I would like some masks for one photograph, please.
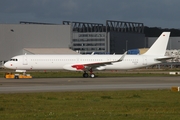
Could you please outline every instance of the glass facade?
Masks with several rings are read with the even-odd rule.
[[[71,40],[70,49],[74,50],[80,53],[81,54],[90,54],[93,52],[96,54],[101,54],[122,53],[130,48],[144,47],[144,43],[142,42],[144,35],[144,27],[143,23],[132,22],[118,21],[106,20],[106,25],[98,23],[75,22],[71,21],[63,21],[64,26],[65,25],[71,25],[72,31],[71,36]]]
[[[72,49],[79,52],[81,54],[92,54],[90,53],[95,52],[95,54],[106,54],[106,43],[105,41],[106,37],[106,33],[104,32],[100,33],[73,33],[71,49]]]

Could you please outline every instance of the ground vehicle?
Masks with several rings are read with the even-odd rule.
[[[5,78],[10,79],[16,79],[27,78],[31,78],[33,77],[29,74],[19,74],[9,73],[5,73]]]

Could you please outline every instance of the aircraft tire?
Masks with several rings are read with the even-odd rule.
[[[95,74],[92,73],[90,76],[91,78],[95,78]]]
[[[17,76],[15,76],[15,79],[19,79],[19,77]]]
[[[83,77],[86,78],[88,78],[89,74],[88,76],[88,73],[83,73]]]

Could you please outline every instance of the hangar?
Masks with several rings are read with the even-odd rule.
[[[79,54],[77,53],[84,54],[91,54],[93,51],[96,54],[121,54],[128,50],[132,49],[143,48],[147,48],[151,46],[158,37],[145,37],[144,31],[144,27],[143,23],[119,21],[106,20],[105,25],[100,23],[72,22],[74,21],[63,21],[62,24],[41,23],[33,22],[27,22],[21,21],[20,24],[0,24],[0,61],[6,61],[13,56],[21,54]],[[179,37],[170,37],[169,43],[167,49],[171,50],[174,49],[179,49],[180,44]]]
[[[68,21],[63,21],[64,26],[65,25],[70,25],[72,26],[72,30],[71,49],[77,51],[82,54],[89,54],[93,52],[97,53],[98,54],[111,54],[115,53],[118,54],[123,53],[129,49],[139,48],[145,47],[144,38],[145,38],[144,31],[144,27],[143,23],[129,22],[122,21],[118,21],[106,20],[106,24],[105,25],[97,23],[74,22]]]
[[[111,54],[115,53],[117,54],[122,53],[129,49],[140,48],[145,47],[144,40],[145,35],[144,34],[144,27],[143,23],[128,22],[107,20],[105,25],[98,23],[90,23],[80,22],[64,21],[60,24],[42,23],[21,21],[20,24],[0,24],[0,42],[1,40],[0,47],[0,61],[6,61],[13,56],[27,53],[28,54],[42,54],[42,52],[37,52],[37,50],[42,51],[44,50],[43,54],[47,53],[48,54],[60,54],[65,53],[74,54],[76,50],[81,54],[88,54],[94,52],[98,54]],[[67,52],[68,49],[74,50],[71,52]],[[36,52],[32,52],[33,48]],[[26,50],[32,50],[30,52]]]
[[[71,27],[70,25],[62,25],[42,24],[28,24],[23,22],[19,24],[0,24],[0,61],[4,61],[8,60],[13,56],[23,54],[23,49],[26,48],[68,48],[69,44],[70,44],[71,34],[70,35]]]
[[[29,22],[21,21],[20,24],[0,24],[0,60],[1,62],[9,60],[13,56],[23,54],[91,54],[93,51],[96,54],[121,54],[128,50],[132,49],[141,48],[146,48],[151,46],[157,37],[145,37],[144,30],[144,23],[130,22],[120,21],[106,20],[105,25],[101,23],[92,23],[80,22],[66,21],[62,21],[62,24],[41,23],[33,22]],[[168,45],[168,49],[179,49],[180,44],[179,37],[171,37]]]

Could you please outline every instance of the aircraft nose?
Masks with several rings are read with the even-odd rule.
[[[7,68],[7,63],[8,62],[4,63],[4,67]]]
[[[5,68],[10,68],[11,64],[8,62],[7,61],[4,65]]]

